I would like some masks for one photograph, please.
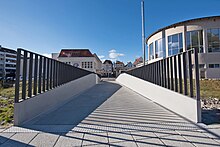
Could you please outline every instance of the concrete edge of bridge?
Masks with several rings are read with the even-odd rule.
[[[100,82],[100,78],[95,74],[91,73],[93,74],[90,74],[60,86],[46,92],[38,95],[32,98],[26,100],[19,103],[15,103],[14,106],[14,125],[16,126],[20,126],[25,123],[31,120],[37,116],[48,111],[53,108],[58,106],[59,104],[64,103],[76,95],[94,86]]]

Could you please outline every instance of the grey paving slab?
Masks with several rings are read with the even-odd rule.
[[[17,147],[23,147],[27,146],[30,141],[38,134],[36,133],[17,133],[14,135],[2,145],[7,147],[8,146],[14,147],[12,146]]]
[[[161,141],[160,139],[156,138],[148,138],[146,139],[140,139],[136,140],[136,144],[140,147],[151,147],[154,146],[152,147],[159,146],[165,146]]]
[[[80,146],[82,145],[82,143],[84,134],[82,133],[70,132],[72,133],[63,134],[59,137],[57,143],[56,141],[55,147],[65,147],[63,146],[67,147]]]
[[[133,141],[125,141],[121,142],[118,142],[110,143],[110,147],[117,147],[115,146],[120,147],[138,147],[136,143]]]
[[[83,146],[98,145],[98,144],[101,145],[108,145],[108,139],[107,132],[104,132],[100,133],[85,133],[83,140],[83,144],[82,144]]]
[[[211,138],[210,138],[204,134],[197,131],[178,131],[181,135],[182,136],[195,145],[200,147],[201,145],[201,147],[206,146],[220,146],[219,142],[216,141]]]
[[[0,133],[0,144],[4,143],[5,142],[14,135],[15,135],[15,133],[11,133],[7,132],[5,133]]]
[[[130,133],[120,132],[113,132],[115,133],[108,132],[109,143],[112,144],[110,143],[121,142],[134,142],[134,140],[131,134]]]
[[[50,147],[54,146],[59,136],[59,135],[52,134],[46,133],[39,133],[29,144],[29,145],[41,147]]]
[[[154,131],[143,131],[141,132],[131,132],[132,135],[135,141],[139,147],[143,147],[142,146],[144,147],[153,146],[165,146],[161,141],[153,132]]]
[[[131,134],[135,140],[145,139],[154,138],[159,138],[152,132],[154,131],[140,131],[142,132],[138,131],[140,132],[131,132]]]

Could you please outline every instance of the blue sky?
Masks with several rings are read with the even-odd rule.
[[[109,55],[113,58],[120,60],[124,62],[131,61],[133,62],[136,57],[142,56],[141,41],[141,13],[140,4],[141,0],[10,0],[0,0],[1,11],[0,14],[0,45],[14,49],[19,47],[43,54],[48,54],[54,52],[59,52],[61,48],[88,48],[94,53],[96,53],[104,59],[109,59]],[[216,15],[220,15],[220,0],[145,0],[146,37],[157,30],[161,28],[177,22],[199,17],[203,17]]]

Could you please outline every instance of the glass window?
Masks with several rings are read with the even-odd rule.
[[[178,54],[179,53],[183,52],[183,46],[182,33],[178,33],[180,34],[176,34],[174,35],[168,36],[168,54],[169,56]]]
[[[199,68],[205,68],[205,64],[199,64]]]
[[[215,68],[219,68],[220,66],[219,64],[215,64]]]
[[[150,59],[148,60],[154,59],[153,44],[152,42],[149,46],[149,51]]]
[[[193,31],[187,32],[186,39],[187,46],[187,50],[193,49],[197,48],[195,49],[198,49],[199,53],[203,53],[204,52],[203,47],[203,39],[202,30],[198,30],[200,31]]]
[[[163,39],[158,39],[160,40],[156,40],[155,43],[155,58],[159,58],[164,57],[163,43]]]
[[[209,68],[220,68],[220,64],[209,64]]]
[[[215,28],[217,29],[208,29],[207,31],[208,47],[208,52],[220,52],[220,28]]]
[[[209,64],[209,68],[214,68],[214,64]]]

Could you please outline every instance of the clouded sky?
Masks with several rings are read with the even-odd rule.
[[[104,59],[120,60],[125,62],[130,61],[134,61],[135,58],[142,55],[141,42],[141,0],[17,0],[13,1],[5,0],[0,0],[1,11],[0,14],[0,45],[14,49],[20,47],[47,55],[52,52],[59,52],[63,48],[88,48],[94,53],[95,53]],[[164,27],[177,22],[194,18],[216,15],[220,15],[220,0],[151,0],[145,0],[146,37],[160,28]]]

